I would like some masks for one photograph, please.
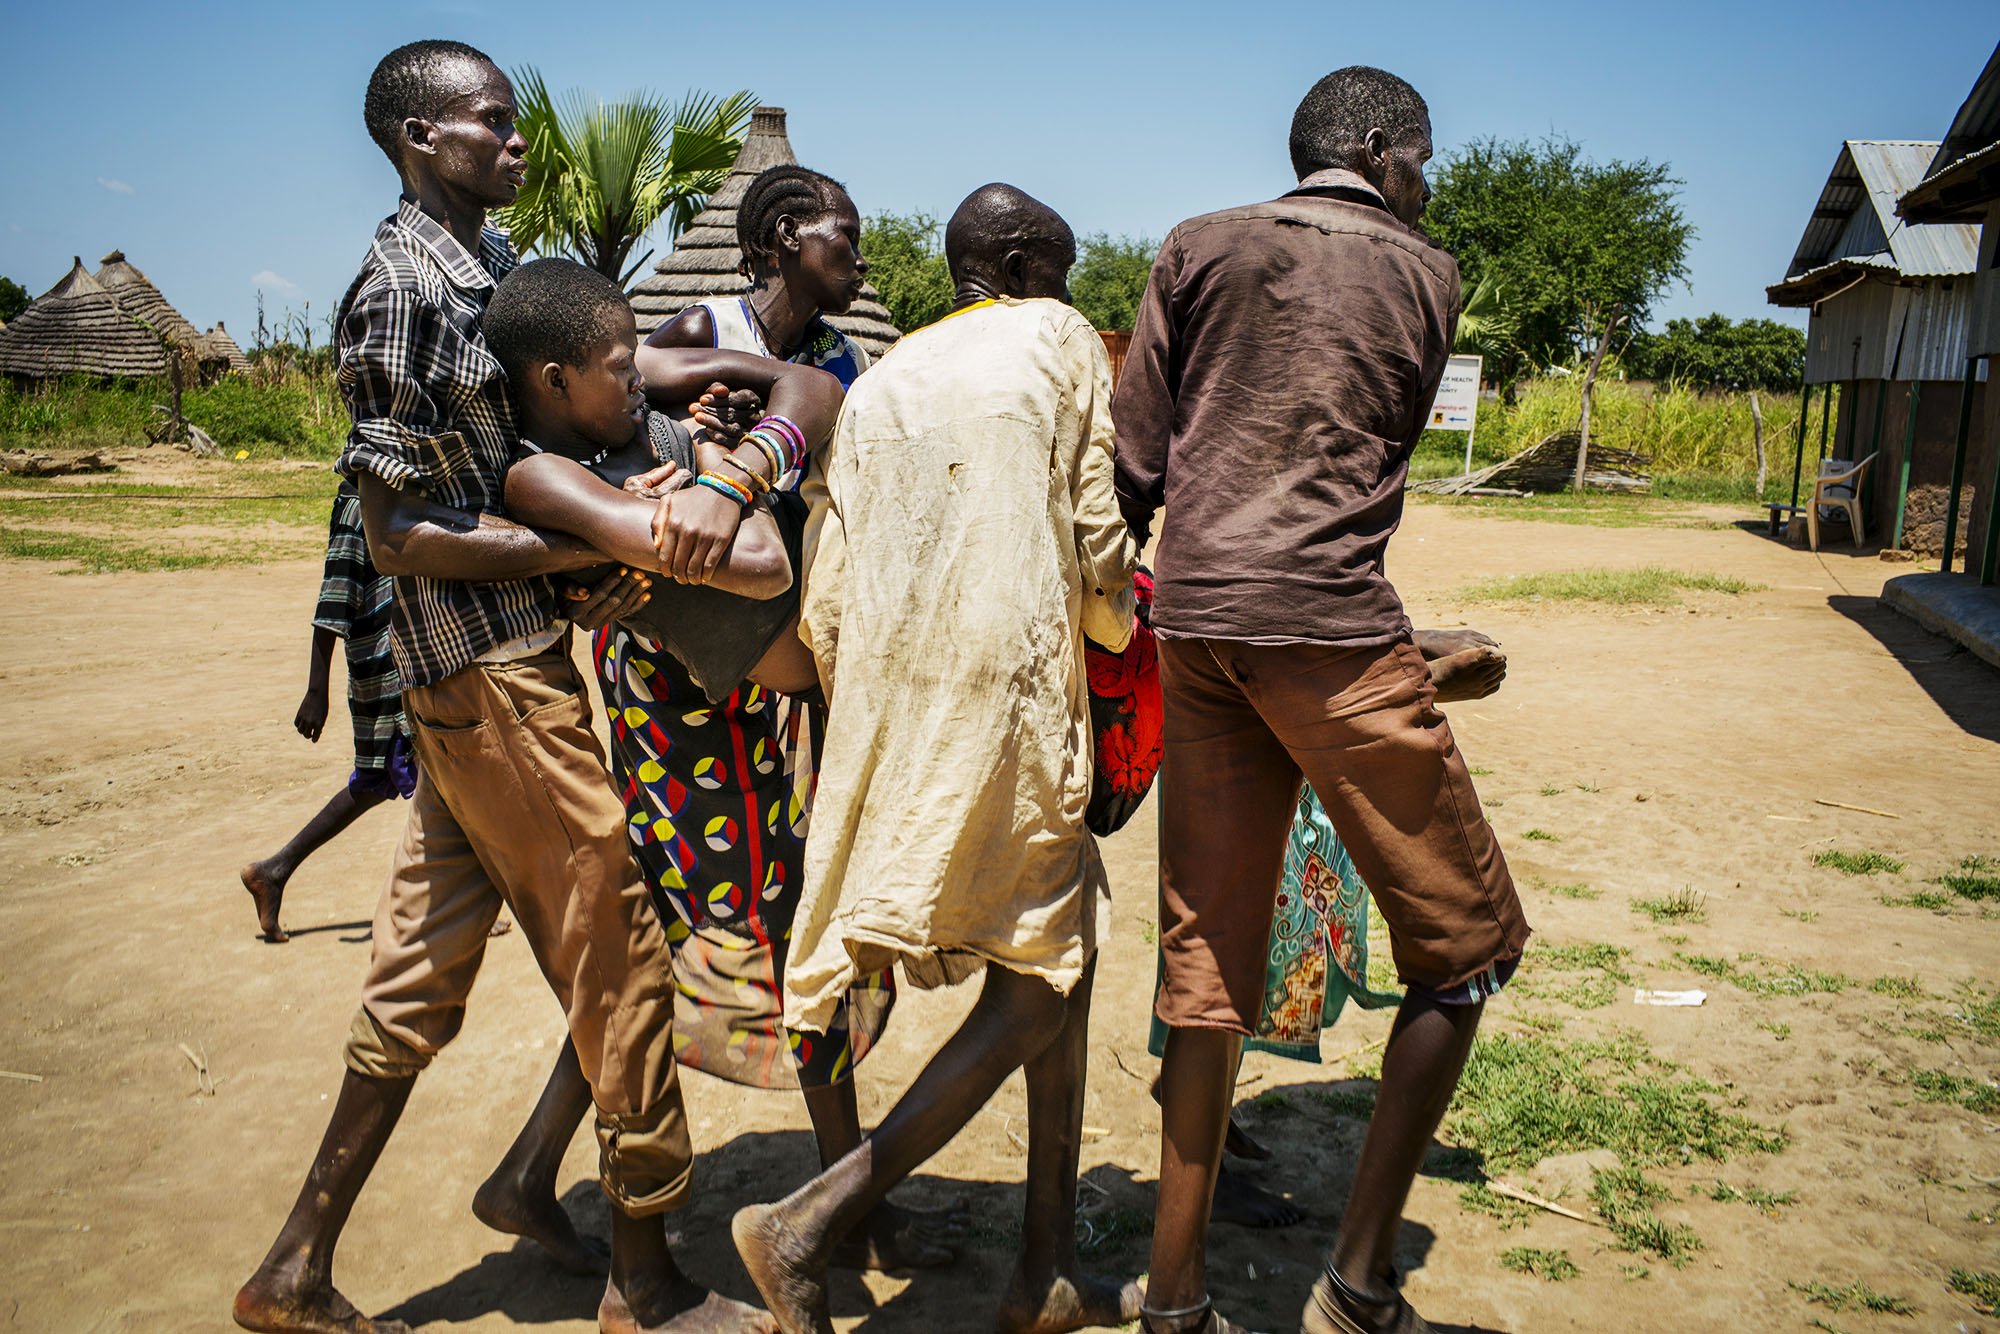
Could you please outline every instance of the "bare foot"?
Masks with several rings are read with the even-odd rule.
[[[825,1285],[825,1260],[794,1224],[783,1204],[751,1205],[735,1213],[731,1225],[733,1240],[752,1280],[783,1334],[833,1334]]]
[[[915,1211],[884,1203],[876,1209],[833,1249],[829,1264],[833,1267],[884,1272],[947,1267],[958,1259],[957,1247],[969,1229],[969,1216],[962,1201],[938,1211]]]
[[[657,1304],[664,1308],[664,1313],[648,1313],[648,1319],[636,1314],[616,1284],[608,1284],[598,1312],[600,1334],[728,1334],[779,1334],[770,1314],[713,1292],[706,1292],[691,1285],[677,1286],[672,1295],[662,1294]]]
[[[495,1172],[479,1187],[472,1202],[472,1212],[485,1225],[504,1234],[520,1236],[539,1245],[563,1270],[579,1275],[602,1276],[609,1272],[609,1250],[601,1243],[578,1233],[566,1212],[548,1190],[537,1189],[504,1174],[504,1168]]]
[[[1257,1140],[1232,1116],[1229,1121],[1225,1141],[1225,1152],[1235,1157],[1258,1161],[1269,1160],[1272,1156],[1272,1151]]]
[[[1219,1169],[1211,1209],[1211,1221],[1232,1223],[1255,1229],[1291,1227],[1303,1221],[1306,1215],[1297,1205],[1262,1188],[1245,1176],[1233,1171],[1225,1165]]]
[[[268,868],[270,864],[266,862],[253,862],[241,868],[240,878],[244,887],[251,895],[255,904],[262,937],[272,943],[284,943],[290,938],[278,922],[287,877],[274,875]]]
[[[1500,648],[1499,643],[1486,634],[1467,627],[1452,629],[1418,629],[1413,631],[1413,640],[1426,660],[1432,660],[1480,647]]]
[[[512,921],[503,914],[496,918],[488,933],[489,938],[496,938],[503,937],[511,933],[513,926]]]
[[[1507,659],[1498,648],[1482,646],[1432,660],[1428,663],[1438,702],[1484,698],[1498,690],[1506,675]]]
[[[235,1296],[232,1313],[237,1324],[245,1329],[273,1334],[410,1334],[410,1327],[399,1320],[373,1320],[363,1315],[324,1279],[307,1279],[297,1272],[272,1268],[267,1265],[252,1275]]]
[[[1017,1267],[996,1314],[995,1327],[999,1334],[1064,1334],[1068,1331],[1100,1326],[1117,1327],[1138,1319],[1144,1295],[1136,1282],[1123,1284],[1079,1274],[1066,1274],[1040,1281],[1031,1280]]]

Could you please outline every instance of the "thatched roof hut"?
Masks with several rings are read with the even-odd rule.
[[[642,337],[699,300],[737,296],[747,289],[738,268],[743,258],[736,239],[737,211],[752,179],[768,167],[798,162],[786,132],[786,112],[780,107],[756,108],[746,138],[727,178],[677,240],[673,251],[655,264],[655,271],[629,293]],[[879,357],[900,337],[873,286],[868,284],[847,314],[829,318],[829,323],[858,342],[873,357]]]
[[[29,378],[49,378],[71,373],[139,377],[166,374],[170,365],[167,349],[149,327],[136,320],[110,291],[96,281],[76,257],[69,273],[0,333],[0,373]]]
[[[220,320],[213,328],[201,336],[197,343],[198,359],[204,366],[214,363],[225,367],[228,372],[236,373],[248,372],[251,363]]]
[[[201,336],[200,331],[174,308],[145,275],[128,261],[122,250],[114,250],[102,258],[100,268],[94,276],[97,283],[113,294],[128,313],[150,326],[161,335],[178,344],[194,347]]]

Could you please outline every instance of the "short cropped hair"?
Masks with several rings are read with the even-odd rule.
[[[1290,130],[1290,157],[1299,179],[1326,168],[1349,166],[1371,129],[1382,128],[1395,148],[1408,146],[1428,133],[1428,110],[1425,101],[1407,81],[1377,67],[1349,66],[1326,75],[1314,85],[1297,107]]]
[[[408,118],[437,121],[461,89],[449,76],[450,71],[467,62],[495,64],[484,52],[458,41],[432,39],[408,43],[390,52],[376,65],[368,84],[364,102],[364,120],[371,137],[394,164],[401,168],[402,124]]]
[[[753,278],[765,263],[775,260],[775,229],[779,218],[789,215],[802,225],[820,220],[849,198],[845,186],[826,175],[794,164],[783,164],[764,169],[751,181],[737,210],[737,240],[743,255],[740,271],[747,278]]]
[[[528,262],[511,271],[499,284],[482,319],[486,344],[509,379],[517,381],[537,366],[550,362],[580,367],[602,348],[620,328],[620,317],[631,313],[625,296],[613,281],[570,259],[547,258]]]

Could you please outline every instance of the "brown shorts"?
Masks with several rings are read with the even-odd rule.
[[[1436,709],[1427,666],[1413,643],[1355,649],[1312,645],[1261,646],[1237,641],[1161,637],[1160,661],[1165,700],[1164,762],[1160,776],[1161,880],[1160,937],[1164,971],[1155,1012],[1169,1026],[1251,1032],[1262,1004],[1269,940],[1285,845],[1302,778],[1311,783],[1390,929],[1392,953],[1404,984],[1444,993],[1519,958],[1529,934],[1518,896],[1446,720]]]
[[[345,1057],[358,1074],[393,1077],[416,1074],[459,1030],[493,923],[503,905],[510,909],[563,1010],[596,1106],[603,1189],[628,1215],[654,1213],[681,1203],[689,1190],[692,1154],[672,1051],[672,955],[629,850],[623,803],[613,792],[566,636],[556,648],[512,663],[475,665],[402,696],[420,769],[408,823],[375,917],[371,961]]]

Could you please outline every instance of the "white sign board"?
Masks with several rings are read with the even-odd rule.
[[[1455,355],[1450,357],[1431,408],[1428,429],[1472,432],[1473,428],[1481,376],[1482,358],[1476,355]]]

